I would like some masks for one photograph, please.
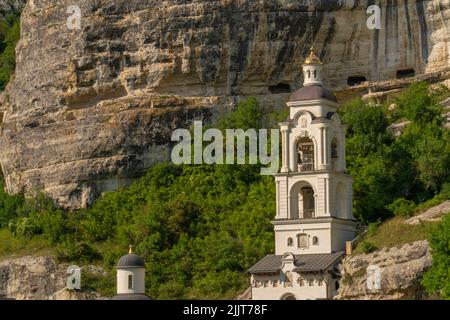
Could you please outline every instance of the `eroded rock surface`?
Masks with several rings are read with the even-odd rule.
[[[8,191],[29,193],[39,189],[53,197],[61,207],[75,208],[87,206],[102,192],[116,189],[138,177],[153,163],[169,159],[171,134],[174,128],[189,127],[194,119],[211,120],[230,109],[240,97],[254,95],[271,107],[283,107],[290,92],[302,84],[301,64],[310,45],[314,43],[326,64],[324,72],[327,86],[336,89],[347,88],[347,80],[364,79],[371,81],[394,79],[398,76],[438,72],[449,67],[450,3],[436,0],[396,1],[382,1],[382,30],[371,30],[366,27],[368,1],[257,1],[235,0],[212,1],[152,0],[76,0],[81,10],[81,30],[68,28],[68,7],[75,3],[68,0],[28,0],[22,15],[21,39],[17,47],[17,71],[1,100],[0,162]]]
[[[87,300],[106,299],[95,292],[81,292],[65,290],[67,275],[66,273],[68,265],[65,264],[57,265],[53,259],[49,257],[36,257],[28,256],[25,257],[10,259],[0,262],[0,298],[12,298],[18,300]],[[93,267],[85,268],[83,272],[89,272]]]
[[[336,299],[361,299],[365,300],[382,299],[418,299],[423,298],[424,294],[420,282],[425,271],[431,266],[432,258],[427,241],[417,241],[399,247],[382,249],[370,254],[362,254],[345,258],[342,263],[342,276],[340,284],[339,295]],[[374,266],[379,268],[381,273],[379,290],[374,286],[367,285],[369,275],[366,269],[370,266]]]

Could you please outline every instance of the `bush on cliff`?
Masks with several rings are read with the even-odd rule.
[[[439,225],[434,228],[429,237],[429,241],[432,252],[433,261],[430,269],[424,276],[422,283],[430,294],[438,294],[442,299],[450,300],[450,214],[447,214]]]
[[[9,15],[8,17],[0,18],[0,91],[3,90],[8,83],[11,76],[14,72],[16,64],[15,57],[15,48],[18,41],[20,37],[20,18],[16,15]]]

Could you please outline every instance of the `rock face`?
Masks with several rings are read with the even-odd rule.
[[[404,245],[400,248],[389,248],[382,249],[370,254],[351,256],[344,259],[342,263],[342,275],[339,292],[337,299],[404,299],[414,299],[423,298],[423,293],[419,283],[423,274],[431,265],[432,260],[427,241],[419,241]],[[375,266],[380,268],[380,287],[372,286],[370,290],[367,284],[369,275],[366,269],[370,266]]]
[[[450,64],[450,3],[437,0],[383,0],[381,7],[381,30],[371,30],[366,27],[368,1],[306,1],[291,0],[263,1],[235,0],[210,1],[158,0],[77,0],[81,13],[81,30],[69,28],[76,16],[66,10],[74,1],[28,0],[22,15],[21,39],[18,45],[16,74],[3,96],[0,108],[4,111],[0,134],[0,162],[5,178],[7,190],[12,193],[43,190],[55,199],[60,206],[73,208],[87,206],[100,193],[128,184],[153,163],[169,159],[171,133],[175,128],[189,127],[194,119],[211,120],[230,109],[241,96],[253,95],[272,106],[284,106],[289,92],[302,84],[301,64],[309,46],[314,43],[326,64],[324,77],[329,87],[340,89],[347,87],[347,81],[379,81],[412,74],[422,74],[447,69]]]
[[[66,272],[68,265],[57,265],[51,257],[33,257],[29,256],[20,258],[8,260],[0,262],[0,298],[12,298],[18,300],[82,300],[105,299],[95,292],[78,292],[65,290],[67,276]]]
[[[406,220],[406,223],[413,225],[419,224],[420,222],[425,221],[430,221],[435,222],[441,220],[446,214],[450,213],[450,200],[447,200],[438,205],[433,207],[418,215],[410,218],[411,219]]]

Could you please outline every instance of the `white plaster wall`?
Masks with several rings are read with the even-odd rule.
[[[290,252],[294,254],[309,254],[330,253],[332,249],[331,242],[331,222],[320,222],[304,224],[296,220],[299,222],[285,225],[275,225],[275,255],[282,255],[287,252]],[[297,236],[300,232],[309,235],[308,248],[298,248]],[[312,240],[314,236],[318,237],[319,243],[318,245],[313,245]],[[287,240],[290,236],[293,240],[293,246],[287,246]]]
[[[129,269],[117,269],[117,294],[145,293],[145,268],[131,268]],[[133,289],[128,289],[128,278],[129,274],[133,276]]]
[[[255,287],[252,281],[252,300],[279,300],[288,293],[294,295],[297,300],[306,300],[325,299],[329,298],[328,292],[330,291],[326,283],[328,282],[328,276],[325,276],[326,281],[322,281],[322,286],[319,286],[318,280],[323,277],[315,273],[314,275],[308,274],[304,274],[300,275],[294,272],[292,285],[291,287],[285,286],[284,282],[280,280],[281,276],[265,276],[255,275],[251,278],[260,281],[261,286]],[[305,279],[305,286],[299,286],[298,279],[300,276]],[[313,286],[309,286],[308,280],[313,280]],[[263,286],[264,281],[268,281],[267,287]],[[277,283],[275,288],[273,282]]]
[[[345,251],[345,245],[346,241],[352,241],[355,237],[355,224],[351,224],[347,225],[341,224],[337,225],[335,224],[331,230],[331,249],[334,251]]]

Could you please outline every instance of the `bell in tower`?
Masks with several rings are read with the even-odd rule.
[[[324,87],[322,79],[324,66],[316,53],[313,47],[303,64],[304,86],[293,93],[288,103],[289,117],[287,121],[280,124],[282,136],[282,167],[280,172],[275,175],[276,191],[276,216],[273,222],[275,234],[275,255],[268,255],[250,269],[253,299],[330,299],[336,294],[336,280],[332,269],[343,257],[347,241],[354,239],[356,225],[352,214],[352,177],[346,173],[345,152],[345,125],[343,125],[337,112],[339,105],[333,93]]]

